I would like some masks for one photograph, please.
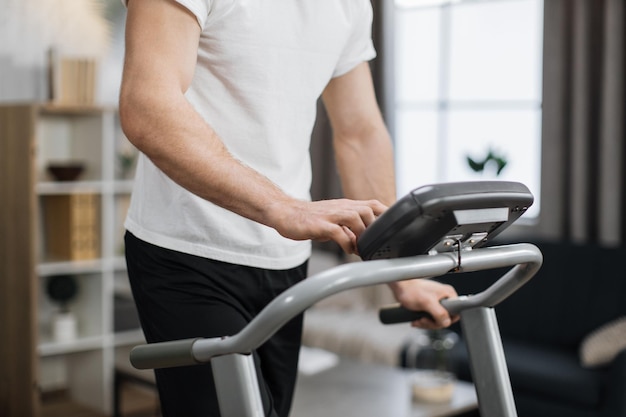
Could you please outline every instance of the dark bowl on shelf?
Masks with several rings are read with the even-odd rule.
[[[85,168],[84,164],[79,162],[74,162],[70,163],[52,163],[47,166],[47,169],[51,176],[57,181],[73,181],[77,179],[81,175]]]

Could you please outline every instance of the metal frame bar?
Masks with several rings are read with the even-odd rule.
[[[221,417],[265,417],[256,370],[253,358],[253,355],[230,354],[211,359],[211,363],[217,394]]]
[[[481,417],[517,417],[517,413],[497,321],[494,309],[489,307],[476,307],[461,311],[461,325],[469,354],[471,371],[477,394]]]
[[[333,294],[354,288],[409,279],[439,276],[452,272],[467,272],[505,267],[514,267],[482,293],[442,301],[443,305],[453,314],[460,314],[468,329],[464,334],[470,337],[470,363],[481,368],[475,373],[481,409],[485,408],[485,417],[512,417],[516,416],[498,328],[492,307],[506,298],[532,278],[542,264],[542,255],[538,248],[529,243],[476,249],[463,251],[461,266],[456,253],[445,253],[344,264],[308,278],[282,293],[269,304],[238,334],[225,338],[191,339],[138,346],[131,352],[131,364],[140,369],[191,365],[210,362],[218,368],[215,374],[218,390],[227,391],[220,402],[227,410],[225,416],[256,417],[261,409],[258,382],[250,353],[262,344],[292,318],[317,302]]]

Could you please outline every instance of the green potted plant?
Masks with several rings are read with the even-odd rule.
[[[78,283],[76,278],[71,275],[56,275],[48,278],[46,285],[46,292],[49,298],[59,306],[59,310],[52,316],[52,337],[55,342],[68,342],[76,339],[77,333],[77,321],[74,313],[70,310],[69,305],[75,298],[78,293]]]
[[[482,159],[474,159],[467,155],[467,162],[469,166],[474,172],[479,173],[485,174],[491,171],[495,171],[495,177],[499,176],[506,166],[507,166],[508,162],[506,158],[503,154],[497,152],[490,148],[486,156]]]
[[[120,178],[123,179],[132,179],[134,173],[137,156],[137,150],[131,146],[127,145],[122,147],[117,154],[117,160]]]

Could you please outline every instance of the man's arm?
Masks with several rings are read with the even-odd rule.
[[[189,87],[194,73],[201,30],[194,16],[186,9],[171,0],[130,0],[128,5],[125,60],[120,100],[120,115],[123,129],[130,141],[167,175],[192,193],[250,219],[274,228],[285,237],[298,240],[312,239],[336,241],[348,254],[355,251],[355,236],[361,233],[386,207],[376,200],[358,201],[344,199],[319,202],[306,202],[291,198],[265,177],[234,158],[228,151],[221,139],[187,101],[184,94]]]
[[[393,150],[389,135],[376,101],[369,65],[365,62],[346,74],[331,80],[323,94],[323,100],[329,116],[333,132],[333,142],[343,190],[347,198],[360,199],[375,198],[390,206],[396,200]]]
[[[395,180],[392,143],[376,101],[370,70],[367,63],[362,63],[350,72],[331,81],[323,93],[323,98],[333,130],[333,141],[343,190],[348,198],[359,199],[377,199],[390,206],[395,200]],[[451,298],[457,295],[453,287],[424,279],[395,282],[390,285],[396,299],[404,306],[410,309],[427,311],[435,318],[434,322],[426,318],[414,322],[415,326],[426,328],[436,328],[449,325],[458,318],[451,318],[439,301],[444,298]]]

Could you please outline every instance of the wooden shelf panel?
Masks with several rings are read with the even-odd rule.
[[[115,107],[95,105],[60,105],[48,103],[32,103],[23,105],[0,105],[0,173],[4,174],[7,204],[0,207],[0,226],[5,233],[0,237],[0,272],[10,278],[0,283],[0,305],[7,306],[0,318],[10,326],[0,326],[3,343],[0,367],[12,383],[12,394],[9,399],[9,414],[35,416],[46,415],[50,408],[40,406],[38,387],[65,386],[72,399],[93,409],[84,415],[95,416],[94,409],[108,416],[111,412],[109,379],[112,371],[114,350],[121,346],[144,343],[139,329],[119,334],[113,332],[116,280],[122,282],[127,274],[123,256],[123,222],[134,182],[121,175],[119,153],[126,147],[132,147],[123,135]],[[72,197],[78,194],[95,194],[99,200],[96,204],[98,215],[97,241],[100,245],[94,259],[71,261],[61,254],[51,258],[47,236],[63,236],[64,232],[48,232],[45,224],[60,224],[68,210],[60,210],[61,215],[51,215],[46,222],[46,208],[50,208],[50,201],[65,195]],[[46,284],[51,275],[77,275],[81,288],[76,299],[69,303],[69,308],[77,317],[79,337],[69,342],[59,343],[52,340],[51,316],[59,309],[46,294]],[[51,162],[81,160],[86,168],[77,181],[67,182],[54,181],[47,168]],[[60,410],[59,415],[70,417],[73,413]]]

